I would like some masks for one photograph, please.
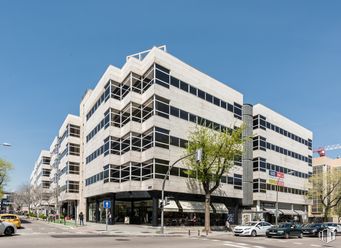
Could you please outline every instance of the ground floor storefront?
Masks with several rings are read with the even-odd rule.
[[[61,214],[65,216],[66,219],[73,219],[78,218],[77,215],[77,211],[78,201],[76,200],[67,200],[69,201],[64,201],[61,203],[60,212]]]
[[[242,209],[241,219],[241,223],[245,223],[249,221],[262,220],[266,221],[273,224],[276,222],[276,202],[256,201],[255,200],[254,207],[247,209]],[[295,222],[304,223],[308,221],[307,214],[307,205],[303,205],[287,203],[278,203],[278,223],[283,222],[293,221]]]
[[[155,226],[160,225],[160,215],[161,191],[131,191],[125,192],[114,193],[87,198],[86,211],[86,220],[90,222],[106,223],[106,210],[104,207],[104,201],[110,201],[111,206],[108,212],[108,220],[109,224],[121,223],[130,224],[149,224]],[[167,204],[164,209],[164,220],[165,225],[174,226],[180,225],[191,226],[204,224],[204,214],[205,208],[203,195],[186,194],[170,192],[165,192],[168,199]],[[211,215],[211,225],[224,226],[227,218],[231,224],[237,224],[238,220],[238,211],[240,204],[240,199],[223,197],[212,197],[210,209]]]

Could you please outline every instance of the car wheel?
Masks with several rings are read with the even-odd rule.
[[[254,229],[251,233],[252,238],[253,237],[256,237],[257,235],[256,231]]]
[[[285,237],[284,235],[285,239],[287,239],[289,238],[289,234],[287,233],[285,233]]]
[[[14,232],[14,229],[11,227],[7,227],[4,232],[5,235],[8,236],[12,236]]]
[[[268,235],[267,234],[267,238],[272,238],[272,236]]]
[[[303,233],[300,233],[298,236],[298,238],[301,238],[299,239],[303,238]]]

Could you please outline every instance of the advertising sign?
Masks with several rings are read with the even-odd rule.
[[[276,177],[276,171],[272,170],[269,170],[269,175],[273,177]]]
[[[276,177],[283,178],[284,178],[284,173],[282,172],[277,172],[276,175]]]

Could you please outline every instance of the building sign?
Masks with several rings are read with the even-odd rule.
[[[272,177],[276,177],[276,171],[272,170],[269,170],[269,175]]]
[[[284,173],[282,172],[277,172],[276,175],[276,177],[280,178],[284,178]]]
[[[284,181],[278,180],[279,179],[274,179],[270,178],[269,180],[268,178],[268,184],[282,186],[284,186]]]

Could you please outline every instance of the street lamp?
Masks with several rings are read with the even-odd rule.
[[[0,144],[2,146],[7,147],[11,147],[12,145],[8,143],[4,142],[5,143]]]
[[[279,212],[278,205],[278,191],[279,193],[278,189],[279,185],[278,186],[279,181],[281,178],[282,177],[278,177],[276,185],[276,204],[275,219],[275,224],[277,227],[278,223],[278,210]],[[294,173],[293,169],[292,171],[288,172],[288,175],[293,175]]]
[[[165,183],[169,175],[171,170],[175,164],[184,159],[195,155],[195,160],[198,162],[200,162],[202,158],[202,155],[203,151],[201,147],[200,149],[198,149],[193,153],[192,153],[180,158],[177,160],[169,167],[167,172],[163,180],[162,186],[161,199],[161,234],[164,234],[164,214],[165,200],[164,191],[165,187]]]

